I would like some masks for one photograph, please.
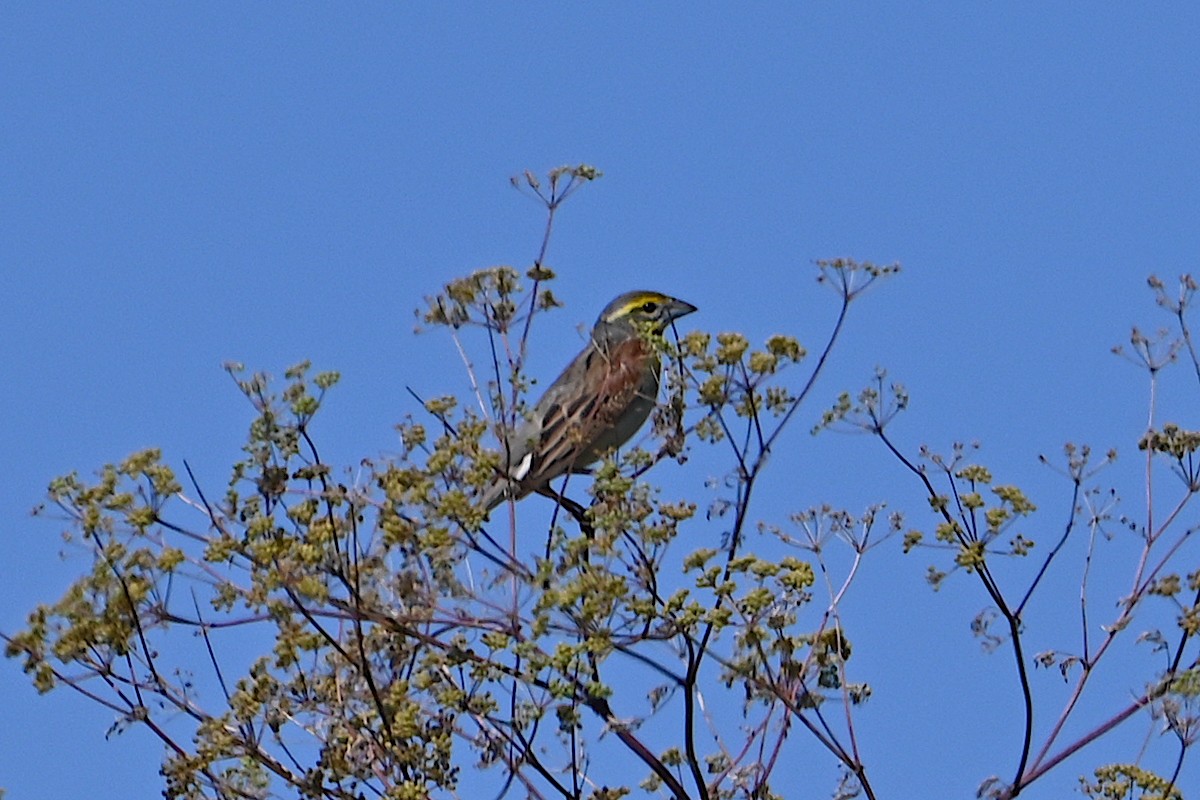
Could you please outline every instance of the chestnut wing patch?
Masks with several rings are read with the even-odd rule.
[[[642,370],[647,356],[646,345],[637,338],[617,344],[606,353],[594,349],[587,354],[584,371],[589,383],[600,377],[593,389],[549,407],[542,421],[542,431],[536,457],[527,477],[527,484],[537,486],[571,469],[583,467],[586,463],[575,463],[582,451],[604,431],[613,426],[639,394]]]

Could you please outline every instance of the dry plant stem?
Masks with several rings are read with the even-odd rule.
[[[827,564],[822,556],[818,532],[805,526],[810,548],[817,556],[817,562],[826,583],[826,588],[831,600],[818,627],[818,636],[822,635],[828,628],[830,620],[834,621],[839,641],[843,628],[838,611],[840,601],[851,584],[858,571],[866,545],[866,534],[861,545],[855,543],[855,556],[847,575],[839,588],[835,592]],[[850,751],[848,757],[856,765],[862,765],[861,756],[858,746],[852,711],[853,704],[849,695],[848,682],[844,662],[839,660],[839,674],[847,733],[850,741]],[[826,731],[833,741],[838,741],[828,725],[824,725]],[[807,659],[805,665],[801,671],[803,675],[809,666]],[[854,768],[850,763],[846,762],[847,768]],[[839,742],[838,747],[845,754]]]
[[[178,757],[187,758],[188,752],[151,717],[141,700],[142,684],[131,673],[131,679],[120,678],[102,659],[89,664],[92,675],[100,678],[123,704],[117,704],[90,691],[81,684],[80,680],[49,666],[55,679],[93,701],[119,714],[126,720],[135,720],[144,725]],[[251,741],[246,741],[246,750],[277,776],[295,786],[300,785],[298,777]],[[211,721],[211,717],[195,708],[185,700],[175,697],[168,687],[152,686],[158,696],[174,705],[178,710],[199,722]],[[235,787],[230,786],[209,768],[204,766],[200,771],[210,785],[224,796],[254,797]],[[120,688],[119,683],[130,686],[138,698],[135,702]],[[344,795],[325,792],[328,797],[340,797]],[[5,635],[0,635],[7,641],[12,641]]]
[[[504,451],[504,464],[511,462],[508,437],[503,432],[516,430],[520,422],[517,413],[520,401],[521,387],[517,377],[523,368],[525,357],[525,342],[536,306],[536,281],[532,295],[534,296],[519,347],[519,355],[513,352],[507,321],[502,322],[493,317],[493,309],[490,303],[484,302],[483,307],[491,363],[489,367],[498,387],[495,397],[498,408],[494,419],[485,406],[484,417],[497,427],[501,446]],[[548,243],[554,212],[549,212],[547,222],[547,228],[543,241],[543,252]],[[468,365],[467,369],[473,386],[479,385],[472,366]],[[506,405],[505,393],[499,389],[507,380],[511,391]],[[498,477],[505,478],[504,469],[499,468]],[[503,359],[497,344],[498,337],[503,350]],[[507,370],[502,370],[502,364],[507,366]]]
[[[1112,717],[1089,731],[1045,761],[1032,766],[1028,771],[1021,786],[1016,786],[1004,797],[1008,798],[1015,797],[1020,790],[1026,787],[1087,745],[1103,736],[1147,706],[1153,701],[1154,697],[1144,693]]]
[[[1099,521],[1094,521],[1090,526],[1089,540],[1085,557],[1083,573],[1081,577],[1080,596],[1081,651],[1081,659],[1084,664],[1091,663],[1091,650],[1090,629],[1088,609],[1088,592],[1090,580],[1092,560],[1095,551],[1096,535],[1100,532]]]
[[[1185,531],[1147,573],[1147,567],[1152,547],[1169,530],[1195,493],[1189,490],[1170,512],[1157,531],[1147,526],[1145,540],[1135,573],[1129,595],[1123,600],[1121,616],[1113,623],[1093,655],[1088,658],[1085,638],[1085,655],[1082,672],[1063,710],[1033,762],[1034,767],[1038,767],[1047,755],[1080,700],[1094,668],[1129,621],[1135,608],[1145,596],[1153,582],[1189,536],[1192,530]],[[1147,498],[1152,497],[1152,462],[1147,461],[1145,477]],[[1151,523],[1151,510],[1147,509],[1147,525]],[[1073,744],[1067,747],[1072,753],[1079,748]],[[1090,564],[1090,550],[1087,558]],[[1150,424],[1154,424],[1152,414]]]
[[[1166,789],[1162,795],[1165,798],[1171,798],[1175,789],[1179,775],[1181,771],[1189,745],[1189,743],[1180,736],[1180,746],[1178,755]]]
[[[579,761],[580,745],[577,734],[579,726],[571,725],[569,730],[570,772],[572,783],[572,798],[581,798],[580,780],[581,768]],[[578,683],[579,670],[578,663],[571,678]],[[573,698],[572,705],[577,708],[578,703]],[[599,676],[594,674],[594,679],[599,683]],[[595,673],[595,665],[594,660],[591,665]]]
[[[455,346],[466,373],[471,386],[471,390],[479,406],[481,414],[484,419],[490,419],[490,408],[483,395],[479,385],[474,367],[463,345],[457,329],[451,328],[451,338]]]
[[[1198,381],[1200,381],[1200,357],[1194,344],[1189,325],[1187,323],[1185,315],[1191,299],[1190,291],[1186,297],[1181,297],[1174,310],[1178,325],[1191,362]]]
[[[649,767],[671,790],[674,796],[680,800],[686,800],[688,795],[664,764],[614,715],[606,699],[589,693],[585,685],[576,680],[572,683],[577,701],[605,722],[623,744]],[[393,630],[398,634],[415,638],[431,648],[448,652],[453,648],[457,657],[497,670],[516,680],[546,691],[553,690],[551,684],[534,675],[524,674],[518,669],[479,655],[470,649],[454,648],[446,642],[405,625],[395,618],[364,608],[364,616]],[[353,613],[353,609],[346,608]]]
[[[1145,595],[1157,575],[1188,535],[1186,531],[1167,554],[1142,582],[1141,575],[1136,576],[1141,583],[1135,586],[1124,606],[1121,617],[1111,627],[1091,658],[1082,663],[1082,672],[1064,708],[1032,763],[1030,773],[1025,781],[1026,785],[1039,775],[1044,774],[1043,761],[1051,766],[1062,761],[1061,753],[1050,759],[1048,754],[1080,700],[1097,663],[1101,660],[1118,635],[1123,630],[1135,607]],[[1115,726],[1102,725],[1066,747],[1062,752],[1068,756]],[[1122,721],[1135,711],[1145,706],[1154,698],[1149,696],[1144,697],[1125,709],[1117,715]],[[1150,545],[1146,544],[1143,549],[1142,564]],[[1177,514],[1178,508],[1170,518]],[[1173,674],[1174,668],[1168,673]]]
[[[876,793],[867,777],[865,764],[857,761],[838,744],[835,739],[826,737],[805,715],[805,710],[796,704],[795,700],[784,694],[777,694],[792,716],[800,721],[809,731],[820,742],[841,761],[848,771],[855,775],[863,792],[868,800],[876,800]],[[824,730],[832,736],[829,726],[817,709],[816,714]],[[801,687],[806,695],[809,690],[801,683]]]
[[[502,734],[506,739],[510,739],[515,745],[512,749],[520,754],[520,761],[512,760],[508,762],[510,776],[520,780],[532,797],[543,798],[544,796],[524,774],[519,768],[522,763],[527,763],[549,784],[564,797],[571,797],[570,792],[542,762],[537,755],[537,751],[532,741],[523,736],[519,729],[515,729],[511,734]],[[499,792],[496,797],[503,797],[505,792]],[[496,730],[500,731],[500,726],[492,725]],[[511,778],[506,784],[511,782]]]
[[[756,482],[766,462],[773,444],[812,390],[840,336],[851,302],[862,289],[855,290],[846,283],[842,288],[839,313],[824,347],[808,379],[770,434],[764,436],[752,400],[748,403],[750,414],[745,437],[735,437],[725,416],[717,412],[716,418],[726,436],[739,468],[739,481],[734,505],[735,513],[730,534],[723,580],[731,578],[731,566],[738,553]],[[688,651],[688,669],[684,678],[685,746],[688,761],[697,787],[702,789],[704,782],[694,745],[695,727],[694,695],[700,666],[703,661],[714,630],[713,624],[708,623],[697,641],[685,640]],[[784,700],[789,709],[822,744],[856,775],[867,797],[873,800],[874,795],[863,766],[856,753],[849,753],[836,742],[836,738],[818,710],[816,714],[826,732],[819,731],[799,707]],[[758,432],[758,452],[750,458],[751,434]],[[724,601],[718,597],[715,608]],[[743,444],[734,445],[740,438]]]
[[[1015,798],[1022,790],[1068,757],[1107,733],[1152,702],[1157,694],[1146,693],[1101,724],[1051,755],[1051,750],[1076,707],[1097,664],[1129,621],[1134,610],[1192,531],[1184,531],[1151,568],[1150,559],[1153,547],[1178,519],[1194,492],[1192,486],[1157,528],[1154,518],[1153,450],[1147,449],[1145,468],[1145,492],[1146,504],[1145,542],[1135,570],[1130,594],[1123,600],[1121,616],[1109,629],[1103,641],[1093,653],[1089,643],[1087,615],[1087,583],[1098,520],[1093,521],[1080,597],[1083,644],[1082,670],[1070,697],[1038,752],[1030,760],[1032,741],[1032,697],[1021,651],[1020,615],[1074,527],[1083,476],[1079,471],[1072,474],[1073,489],[1070,515],[1061,537],[1044,562],[1015,610],[1009,608],[985,564],[978,568],[977,573],[991,599],[1007,622],[1025,704],[1026,724],[1024,740],[1016,776],[1001,797]],[[927,475],[897,450],[878,423],[874,431],[900,462],[922,481],[931,500],[938,495]],[[949,467],[943,467],[947,473],[960,517],[969,523],[964,542],[976,537],[972,515],[965,514]],[[1150,409],[1147,430],[1153,430],[1158,367],[1152,362],[1145,364],[1150,373]],[[954,519],[944,506],[940,512],[947,523],[954,524]],[[1168,679],[1177,667],[1176,663],[1168,673]],[[1178,652],[1182,655],[1182,641]]]
[[[1193,742],[1187,741],[1179,731],[1173,727],[1175,733],[1179,740],[1180,746],[1179,754],[1169,782],[1167,790],[1163,793],[1163,797],[1170,798],[1181,771],[1187,750]],[[1188,630],[1184,630],[1181,636],[1174,655],[1166,673],[1172,677],[1177,674],[1182,658],[1185,647],[1191,636]],[[1197,590],[1192,600],[1192,607],[1200,605],[1200,590]]]
[[[527,354],[527,345],[533,317],[537,308],[538,292],[540,285],[540,278],[535,278],[530,291],[530,305],[519,342],[519,363],[524,364]],[[534,261],[535,268],[543,268],[551,238],[555,214],[563,198],[559,198],[547,202],[547,216],[541,246],[537,256]]]
[[[759,763],[764,765],[753,793],[756,797],[762,795],[766,786],[778,763],[789,727],[788,717],[784,715],[780,724],[780,731],[772,743],[768,756],[766,752],[766,732],[768,728],[769,714],[762,724],[762,734],[760,738]]]
[[[793,679],[794,683],[787,682],[781,677],[774,674],[767,665],[767,655],[761,644],[756,645],[759,657],[763,664],[767,679],[765,686],[775,696],[784,701],[785,707],[792,709],[801,709],[798,713],[801,721],[817,738],[823,745],[849,768],[853,768],[854,758],[843,746],[822,712],[819,706],[808,709],[818,722],[814,724],[804,713],[801,707],[790,704],[796,692],[797,683],[804,697],[812,695],[803,676],[811,665],[813,654],[807,655],[799,673],[800,677]],[[824,631],[824,621],[819,631]],[[756,681],[761,687],[765,683]]]
[[[494,375],[497,387],[501,387],[504,376],[501,370],[502,361],[496,339],[499,331],[507,357],[504,363],[514,364],[512,353],[508,345],[507,327],[502,327],[500,322],[493,320],[491,306],[485,303],[483,307],[486,318],[485,322],[490,356],[490,374]],[[494,424],[511,424],[508,418],[509,411],[505,406],[505,393],[498,389],[494,397],[498,404],[497,415],[494,419],[489,410],[490,406],[485,408],[484,417]],[[473,373],[473,365],[467,367],[473,386],[479,382]],[[518,397],[515,388],[511,404],[515,408]],[[507,450],[505,454],[507,461],[508,455]]]
[[[718,786],[751,758],[753,751],[757,750],[759,756],[754,760],[749,762],[748,767],[756,771],[756,787],[751,796],[760,796],[773,768],[766,757],[766,740],[774,708],[768,708],[763,718],[753,725],[742,726],[746,736],[740,750],[736,753],[730,752],[715,720],[712,716],[703,698],[703,694],[698,692],[698,703],[709,731],[725,759],[726,767],[719,772],[714,773],[709,783],[714,791],[719,791]],[[786,727],[787,720],[785,716],[781,727]]]
[[[1033,698],[1022,646],[1020,619],[1009,606],[985,562],[977,568],[975,573],[992,602],[996,606],[1007,625],[1021,692],[1024,718],[1022,740],[1015,776],[1010,785],[1018,789],[1023,785],[1032,746],[1033,718]],[[921,481],[929,498],[937,498],[939,494],[925,471],[913,463],[895,446],[880,424],[876,424],[874,432],[900,463]],[[956,522],[943,503],[939,509],[944,521],[952,525]],[[969,541],[960,533],[960,542],[965,545]]]
[[[510,536],[510,544],[507,550],[486,530],[481,530],[476,533],[467,530],[460,525],[459,530],[471,544],[470,548],[512,576],[520,576],[525,579],[531,578],[531,571],[515,556],[515,542],[513,536]],[[434,412],[433,415],[443,427],[443,432],[457,437],[457,431],[442,412]],[[409,394],[423,407],[427,404],[411,387],[405,387]],[[501,555],[490,552],[476,541],[476,536],[480,537]],[[445,484],[450,485],[450,477],[443,477]],[[474,385],[474,376],[471,381]]]
[[[203,622],[198,600],[193,589],[192,598],[197,620],[200,624],[200,631],[203,637],[208,656],[215,673],[227,706],[231,703],[231,696],[210,638],[208,627]]]
[[[1153,519],[1153,458],[1154,452],[1152,448],[1146,447],[1145,482],[1146,516],[1145,536],[1151,537],[1154,530]],[[1150,377],[1149,386],[1149,407],[1146,431],[1151,432],[1154,428],[1156,408],[1158,369],[1152,366],[1148,366]],[[1137,568],[1139,577],[1145,564],[1145,559],[1148,554],[1144,549],[1142,559]],[[1149,538],[1148,543],[1153,541]]]
[[[555,215],[558,209],[582,184],[573,172],[555,172],[550,174],[550,193],[546,195],[536,188],[534,190],[545,206],[547,211],[546,223],[540,248],[534,262],[535,268],[540,269],[544,266],[552,234]],[[540,277],[535,277],[530,292],[530,306],[520,340],[519,349],[519,364],[524,364],[527,352],[527,345],[533,317],[537,309],[538,291],[541,281]],[[563,174],[569,174],[567,182],[560,190],[559,183]]]
[[[340,642],[319,623],[285,582],[282,587],[296,609],[303,615],[311,626],[342,658],[346,664],[357,668],[367,685],[387,739],[394,742],[389,718],[365,653],[365,638],[362,628],[361,598],[358,586],[358,551],[356,515],[352,514],[352,554],[339,554],[338,564],[350,563],[354,574],[353,580],[348,580],[338,570],[337,574],[354,601],[356,613],[351,616],[355,632],[355,642],[358,649],[358,660],[352,658],[341,646]],[[326,500],[327,520],[336,529],[334,506],[329,500],[328,485],[323,472],[318,472],[322,493]],[[193,482],[193,486],[215,526],[217,518],[189,467],[188,472]],[[306,429],[302,425],[299,432],[309,449],[314,464],[321,465],[319,454]],[[143,641],[144,652],[150,652]]]
[[[851,755],[856,765],[862,763],[852,712],[853,704],[850,696],[844,660],[839,659],[838,664],[839,675],[842,692],[842,701],[847,733],[850,745]],[[831,616],[835,623],[835,628],[840,639],[843,628],[838,609],[840,600],[854,578],[861,562],[862,554],[856,550],[855,557],[848,575],[832,601],[826,617]],[[822,570],[826,572],[828,583],[828,574],[822,563]],[[832,583],[828,587],[832,592]],[[822,629],[826,626],[823,622]]]
[[[785,413],[781,417],[774,431],[768,436],[763,445],[760,460],[768,454],[772,446],[801,405],[811,392],[819,376],[821,375],[844,326],[851,303],[857,295],[847,290],[842,293],[841,302],[838,314],[828,339],[808,379]]]
[[[838,746],[845,757],[843,762],[847,768],[852,770],[861,780],[865,780],[865,766],[862,761],[852,712],[853,705],[850,695],[844,661],[839,659],[838,668],[840,685],[842,692],[842,704],[850,750],[847,754],[839,741]],[[836,605],[830,607],[818,631],[823,632],[827,629],[829,619],[833,618],[840,645],[842,626]],[[833,733],[822,717],[822,723],[830,736],[834,737]],[[868,788],[864,788],[868,795],[873,794]],[[860,557],[856,556],[855,568]]]
[[[1025,608],[1050,566],[1069,538],[1076,521],[1076,511],[1081,490],[1082,482],[1082,476],[1075,476],[1073,480],[1073,487],[1068,520],[1058,541],[1044,560],[1022,599],[1018,604],[1014,612],[1017,617],[1021,616]]]
[[[618,722],[604,698],[582,698],[582,704],[602,716],[626,746],[647,764],[679,800],[689,795],[660,760],[627,731],[623,723]],[[539,491],[556,501],[548,535],[552,537],[559,510],[567,511],[590,540],[595,535],[584,507],[565,495],[566,482],[570,481],[569,476],[564,480],[562,489],[556,492],[549,488]],[[682,678],[649,658],[627,648],[615,648],[620,652],[633,657],[679,684],[685,684],[687,678]],[[694,749],[694,739],[689,738],[689,764],[695,781],[698,777],[697,789],[702,798],[708,798],[708,791],[703,782],[700,763]],[[576,757],[577,745],[573,727],[571,733],[572,763]],[[601,683],[599,671],[593,659],[593,680]],[[579,774],[576,763],[572,771],[572,781]],[[576,792],[569,796],[581,796],[577,785]],[[550,545],[547,538],[547,559]]]
[[[535,268],[540,270],[544,264],[553,231],[555,215],[560,205],[570,194],[576,184],[573,176],[560,194],[558,190],[559,173],[553,173],[550,178],[550,196],[543,196],[538,188],[533,189],[545,204],[547,214],[541,245],[534,263]],[[508,354],[507,362],[516,370],[522,369],[527,357],[527,346],[533,318],[538,308],[538,291],[541,277],[535,277],[530,292],[529,307],[519,341],[517,354],[515,361],[509,345],[507,330],[502,330],[501,334]],[[513,564],[520,563],[517,554],[517,543],[515,515],[512,511],[513,504],[510,500],[508,557]],[[501,385],[504,377],[501,373],[501,363],[495,344],[495,326],[488,324],[490,348],[497,385]],[[512,615],[517,615],[521,582],[515,570],[511,576]],[[486,417],[489,416],[472,367],[464,355],[464,359],[471,382]],[[516,430],[520,422],[515,418],[509,420],[507,411],[501,405],[500,417],[510,430]],[[518,386],[514,383],[510,407],[514,412],[519,406]],[[508,443],[507,437],[500,437],[507,452]],[[455,336],[456,345],[462,354],[462,346]],[[510,454],[505,452],[505,461],[510,461]],[[497,392],[498,396],[503,400],[503,393]]]
[[[365,638],[359,614],[354,617],[355,644],[358,650],[359,660],[356,665],[367,685],[388,742],[395,743],[389,715],[376,682],[365,651]],[[358,559],[360,550],[358,539],[357,514],[350,510],[351,536],[348,553],[336,553],[338,565],[349,564],[352,574],[347,578],[340,568],[334,572],[349,592],[356,606],[361,608],[361,578]],[[317,472],[326,506],[326,518],[332,530],[338,530],[335,508],[329,497],[329,486],[323,470]],[[306,424],[302,423],[298,428],[302,438],[309,450],[312,461],[316,466],[322,463],[316,447],[308,432]],[[310,618],[310,622],[330,643],[336,643],[336,638],[326,632]],[[300,605],[291,587],[284,584],[285,590],[296,605]],[[356,664],[348,659],[347,664]]]

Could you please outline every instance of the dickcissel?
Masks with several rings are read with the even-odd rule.
[[[480,502],[489,512],[509,497],[516,500],[542,488],[557,477],[570,472],[586,472],[586,468],[625,443],[640,429],[657,403],[661,369],[660,356],[650,337],[662,334],[673,321],[697,310],[692,304],[658,292],[634,291],[618,296],[603,309],[592,331],[588,344],[544,393],[525,422],[503,439],[503,475],[481,493]]]

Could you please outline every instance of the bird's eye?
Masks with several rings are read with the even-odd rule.
[[[646,301],[641,307],[642,310],[647,313],[653,313],[658,309],[658,304],[654,301]]]

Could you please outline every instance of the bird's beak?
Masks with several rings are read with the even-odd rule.
[[[694,312],[698,310],[696,306],[678,299],[672,299],[669,311],[669,318],[673,321]]]

